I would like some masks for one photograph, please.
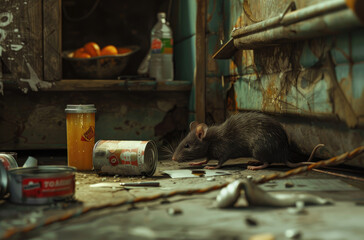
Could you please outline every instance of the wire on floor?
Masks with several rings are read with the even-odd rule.
[[[6,239],[12,236],[17,233],[25,233],[40,227],[52,224],[52,223],[64,221],[81,215],[91,211],[103,209],[111,207],[119,207],[124,205],[133,204],[144,202],[148,202],[164,198],[167,198],[179,195],[187,195],[202,194],[210,192],[221,189],[227,186],[230,182],[222,184],[200,189],[190,189],[184,190],[174,191],[167,193],[162,193],[150,196],[137,197],[133,199],[129,200],[124,200],[120,202],[106,204],[98,206],[85,207],[74,209],[68,210],[63,214],[59,216],[52,216],[48,218],[43,222],[34,223],[23,227],[14,227],[7,229],[1,237],[1,239]],[[255,184],[260,184],[265,183],[272,180],[279,179],[283,179],[295,175],[309,171],[317,168],[340,164],[348,160],[350,160],[364,152],[364,146],[362,146],[357,148],[350,152],[347,152],[335,157],[325,160],[321,161],[305,166],[293,169],[283,173],[278,173],[272,174],[268,176],[263,176],[257,180],[253,180]]]

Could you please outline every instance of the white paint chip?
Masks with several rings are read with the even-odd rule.
[[[30,73],[30,78],[28,79],[20,78],[20,81],[27,82],[29,82],[28,83],[30,87],[33,91],[38,91],[38,88],[50,88],[53,84],[49,82],[41,81],[37,75],[34,70],[26,59],[25,58],[26,64]]]
[[[4,13],[0,13],[0,27],[5,27],[9,25],[11,22],[12,24],[13,18],[13,14],[9,12],[2,12]]]
[[[22,49],[24,47],[22,45],[18,44],[11,44],[10,46],[11,50],[16,51],[18,51]]]

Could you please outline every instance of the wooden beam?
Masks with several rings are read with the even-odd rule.
[[[194,82],[195,86],[195,102],[196,120],[199,122],[205,122],[206,108],[206,57],[207,59],[206,50],[206,22],[207,4],[207,0],[197,0],[197,7],[196,30],[196,73]]]
[[[191,91],[191,82],[187,81],[179,81],[159,82],[148,80],[132,80],[128,81],[124,80],[95,80],[69,79],[54,82],[52,87],[40,89],[42,91]]]
[[[44,65],[44,81],[54,81],[61,80],[62,76],[62,59],[61,54],[62,50],[61,41],[62,18],[61,11],[61,0],[47,0],[43,2],[43,27]]]

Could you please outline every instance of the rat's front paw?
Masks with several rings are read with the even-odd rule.
[[[191,166],[199,166],[205,164],[202,162],[192,162],[188,164]]]
[[[263,169],[269,166],[269,163],[263,163],[263,164],[258,166],[254,166],[248,165],[247,168],[249,170],[258,170]]]
[[[221,167],[219,166],[205,166],[204,169],[211,169],[209,170],[214,169],[218,169]]]
[[[198,162],[192,162],[188,164],[191,166],[198,166],[208,163],[208,161],[206,160]]]

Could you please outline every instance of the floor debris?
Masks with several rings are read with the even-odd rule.
[[[281,180],[274,180],[259,186],[264,190],[269,191],[356,191],[359,189],[347,183],[346,183],[339,179],[283,179]]]
[[[193,176],[173,179],[160,173],[164,171],[176,170],[174,163],[166,161],[153,177],[121,177],[108,176],[102,181],[103,177],[91,172],[76,172],[77,187],[76,196],[78,203],[70,204],[66,207],[56,204],[51,206],[33,207],[8,203],[7,198],[0,200],[0,239],[4,236],[14,236],[9,239],[83,239],[94,240],[106,238],[115,239],[207,239],[215,240],[226,239],[300,239],[334,240],[339,239],[359,239],[364,233],[361,220],[364,215],[363,201],[364,197],[364,184],[351,179],[343,179],[311,171],[303,175],[291,177],[285,181],[273,180],[268,183],[274,185],[266,188],[259,184],[259,188],[270,197],[313,194],[322,199],[335,199],[335,205],[319,205],[311,208],[303,199],[295,199],[289,207],[256,206],[251,204],[261,193],[246,187],[238,191],[238,201],[233,208],[218,208],[214,207],[219,191],[203,191],[237,180],[244,180],[249,174],[252,180],[275,173],[291,169],[272,168],[259,171],[252,171],[241,169],[241,165],[232,165],[225,169],[218,169],[219,172],[227,172],[231,175],[219,175],[208,177]],[[128,191],[124,191],[120,183],[159,182],[162,187],[128,187]],[[129,202],[122,206],[116,204],[124,200]],[[292,188],[287,188],[285,182],[294,184]],[[192,175],[192,169],[177,169],[186,170]],[[299,185],[316,185],[308,188]],[[251,193],[258,194],[255,198],[251,198]],[[56,219],[55,224],[45,224]],[[316,189],[338,189],[329,191]],[[13,235],[14,231],[22,232]],[[239,201],[247,203],[239,205]],[[195,174],[202,173],[195,170]],[[213,177],[214,181],[208,179]]]
[[[296,229],[287,229],[285,232],[285,237],[289,239],[301,239],[302,235],[300,231]]]
[[[158,182],[129,182],[127,183],[120,183],[120,186],[127,186],[131,187],[129,186],[138,187],[159,187],[160,185],[160,183]]]
[[[225,170],[212,170],[206,169],[200,170],[180,169],[176,170],[167,170],[162,172],[168,175],[172,178],[190,178],[205,177],[220,176],[227,175],[231,175],[231,173]]]
[[[288,193],[282,192],[269,192],[265,191],[257,185],[253,183],[252,179],[246,179],[244,180],[237,180],[231,183],[226,187],[222,189],[216,199],[218,207],[223,208],[233,207],[237,201],[240,196],[246,199],[250,206],[262,206],[279,207],[283,207],[294,206],[298,201],[314,205],[324,205],[331,204],[334,202],[330,199],[321,198],[321,197],[306,193],[296,193],[292,192]],[[242,190],[245,194],[239,194]]]

